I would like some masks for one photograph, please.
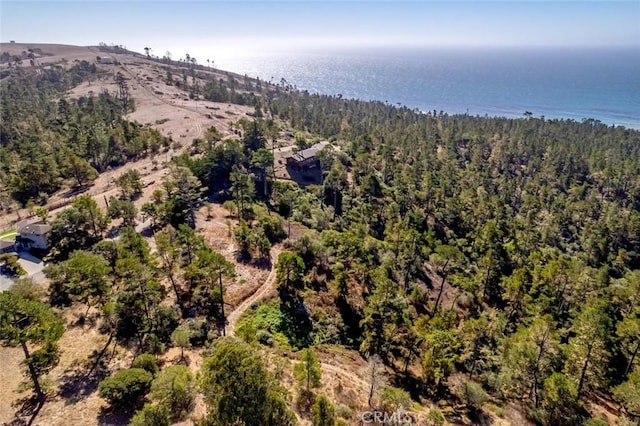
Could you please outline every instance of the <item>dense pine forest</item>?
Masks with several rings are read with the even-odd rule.
[[[591,120],[581,122],[524,116],[516,119],[454,115],[303,92],[283,81],[277,84],[221,73],[213,78],[206,67],[159,60],[149,62],[171,74],[185,75],[180,87],[194,98],[256,107],[251,120],[243,118],[234,125],[234,137],[225,137],[213,126],[172,160],[160,189],[138,208],[133,204],[144,188],[135,170],[123,174],[116,182],[122,193],[102,209],[90,195],[82,195],[50,220],[52,246],[45,271],[49,284],[45,294],[29,280],[18,280],[11,291],[0,293],[0,339],[4,344],[25,347],[26,376],[42,401],[46,396],[38,380],[58,363],[64,313],[75,308],[107,338],[105,347],[91,359],[88,377],[100,377],[99,394],[115,409],[134,414],[131,425],[160,425],[187,419],[199,394],[204,397],[207,413],[198,423],[216,425],[361,424],[366,409],[390,415],[404,409],[425,424],[487,424],[508,405],[516,406],[527,420],[540,425],[607,425],[592,406],[614,406],[618,424],[638,424],[640,411],[640,132]],[[17,66],[3,73],[0,88],[0,212],[8,213],[22,206],[39,206],[45,219],[48,196],[66,187],[82,191],[103,171],[168,150],[172,140],[154,129],[124,118],[136,105],[122,73],[115,77],[119,90],[78,98],[65,97],[66,90],[100,74],[101,70],[87,62],[35,70]],[[334,400],[322,390],[322,365],[314,353],[329,346],[360,355],[367,362],[365,405]],[[276,296],[249,306],[235,325],[230,323],[225,293],[239,263],[275,269]],[[274,150],[286,134],[294,135],[296,149],[302,150],[321,140],[330,142],[318,155],[322,178],[312,183],[275,178]],[[224,203],[236,256],[232,262],[198,235],[198,212],[210,210],[210,203]],[[183,364],[158,367],[157,357],[172,347],[187,352],[202,348],[205,359],[197,377]],[[131,352],[130,368],[112,368],[107,351],[113,344]],[[296,359],[293,384],[287,387],[278,360],[290,356]],[[151,220],[152,232],[142,235],[133,229],[140,217]],[[110,226],[118,228],[118,238],[106,238]]]

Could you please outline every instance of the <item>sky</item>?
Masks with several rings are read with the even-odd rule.
[[[384,46],[466,47],[499,46],[529,47],[602,46],[640,46],[640,0],[622,1],[474,1],[326,1],[302,0],[285,2],[271,1],[106,1],[8,1],[0,0],[0,38],[1,42],[54,43],[83,45],[116,44],[140,52],[148,45],[158,57],[170,51],[175,59],[189,53],[203,62],[205,58],[301,49]]]

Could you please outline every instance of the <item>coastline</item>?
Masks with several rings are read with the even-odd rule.
[[[537,49],[521,50],[507,49],[445,50],[407,49],[398,51],[386,50],[268,53],[241,56],[221,62],[221,68],[276,83],[283,79],[297,89],[325,95],[403,105],[413,109],[479,116],[522,118],[527,111],[539,118],[580,121],[593,119],[608,125],[622,126],[632,129],[640,130],[640,49],[591,49],[549,50]]]

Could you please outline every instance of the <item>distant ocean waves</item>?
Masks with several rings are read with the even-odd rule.
[[[349,98],[384,101],[427,111],[439,111],[477,115],[520,117],[527,111],[538,117],[580,120],[591,118],[607,123],[640,129],[640,48],[543,50],[544,49],[486,49],[464,50],[460,49],[364,50],[275,54],[262,54],[258,56],[230,58],[219,62],[222,68],[279,83],[282,78],[301,89],[324,94],[339,94]]]

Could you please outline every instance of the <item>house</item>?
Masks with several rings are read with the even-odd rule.
[[[304,150],[298,152],[289,157],[286,158],[286,163],[288,167],[298,171],[307,171],[316,168],[320,168],[320,162],[317,157],[317,153],[327,146],[329,142],[320,142]]]
[[[0,254],[7,253],[15,251],[15,242],[12,240],[0,240]]]
[[[104,57],[100,57],[100,64],[113,64],[114,62],[112,58],[107,56],[102,56]]]
[[[48,235],[51,230],[51,226],[43,223],[32,223],[34,224],[29,224],[18,230],[19,236],[15,238],[17,247],[24,250],[33,249],[48,250],[49,248]]]

